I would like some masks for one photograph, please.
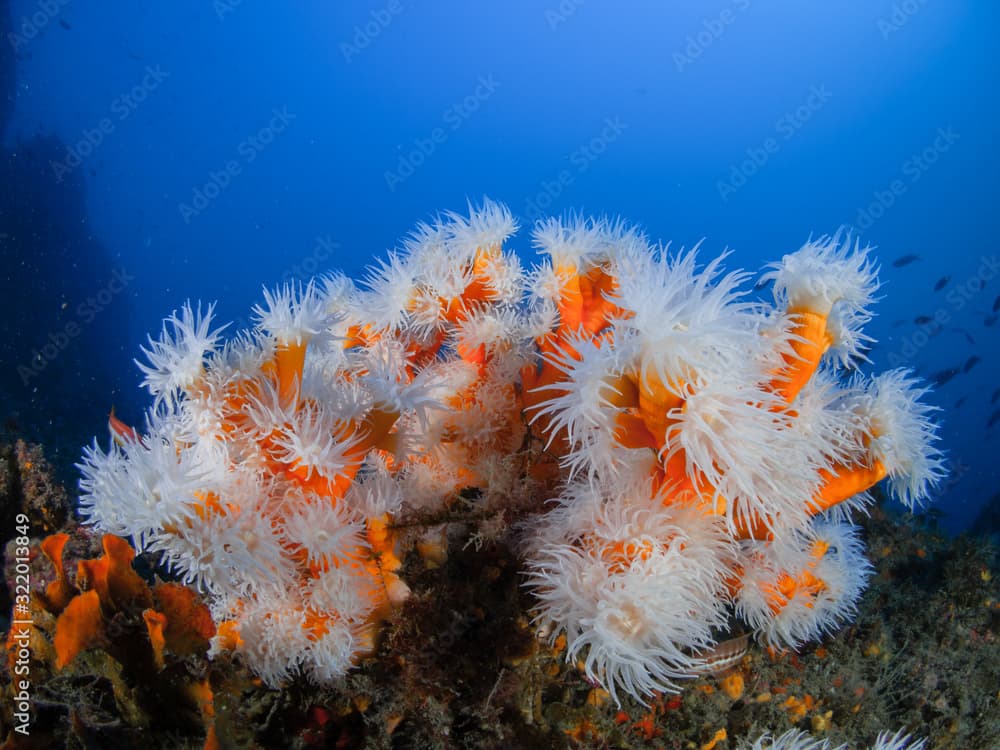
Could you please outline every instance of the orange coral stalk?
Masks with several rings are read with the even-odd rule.
[[[659,447],[657,441],[649,431],[641,417],[631,412],[620,412],[615,418],[614,439],[625,448],[648,448],[656,452]]]
[[[560,265],[555,267],[555,273],[563,282],[560,291],[560,298],[558,304],[560,327],[567,331],[573,332],[579,329],[583,321],[583,311],[584,301],[580,283],[580,273],[575,266],[564,266]]]
[[[761,540],[769,540],[773,538],[773,534],[768,524],[766,519],[760,516],[754,515],[750,520],[743,517],[739,517],[735,519],[735,532],[734,537],[739,540],[746,540],[750,539]]]
[[[283,344],[277,347],[275,358],[280,395],[283,403],[294,404],[297,400],[299,386],[301,382],[307,345],[303,342]]]
[[[667,428],[676,421],[667,416],[671,410],[681,408],[684,402],[682,398],[664,384],[659,377],[651,373],[644,373],[639,376],[637,384],[638,390],[638,412],[656,441],[656,449],[661,450],[666,442]]]
[[[480,344],[471,348],[461,343],[456,346],[456,352],[462,360],[481,367],[486,361],[486,350],[484,345]]]
[[[792,402],[816,370],[823,355],[828,349],[832,341],[827,329],[827,315],[804,309],[788,311],[795,316],[796,323],[791,331],[794,337],[790,343],[794,353],[785,357],[785,366],[773,381],[772,386],[788,403]]]
[[[377,448],[391,452],[395,452],[397,445],[396,435],[389,433],[400,417],[400,413],[395,409],[376,406],[369,411],[364,421],[364,425],[367,432],[363,442],[365,448]],[[358,453],[365,453],[365,450]]]
[[[623,373],[616,376],[604,376],[600,396],[609,406],[621,409],[629,409],[638,407],[639,399],[639,393],[638,386],[633,376],[627,373]]]
[[[601,267],[597,265],[579,278],[579,285],[582,301],[582,305],[580,314],[582,328],[592,334],[597,334],[607,326],[610,318],[618,309],[616,305],[607,298],[616,289],[617,281]]]
[[[832,472],[821,468],[820,473],[823,483],[819,492],[807,505],[808,512],[813,515],[825,511],[843,501],[870,488],[886,477],[888,473],[885,466],[879,460],[874,460],[871,466],[859,465],[851,466],[837,465]]]

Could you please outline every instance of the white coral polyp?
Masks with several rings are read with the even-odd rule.
[[[917,380],[906,370],[897,369],[881,374],[873,379],[869,388],[870,401],[867,412],[871,427],[871,452],[888,469],[890,493],[899,501],[910,508],[927,498],[931,489],[939,483],[944,476],[944,456],[936,446],[938,439],[937,426],[930,417],[938,409],[919,400],[929,391],[919,387]]]
[[[778,304],[793,310],[807,310],[824,315],[829,315],[835,304],[842,304],[847,317],[863,322],[870,319],[870,306],[875,300],[875,293],[879,287],[877,266],[869,257],[871,246],[861,247],[860,240],[843,231],[831,236],[823,236],[816,240],[810,240],[794,253],[785,255],[780,262],[770,264],[770,271],[762,275],[761,282],[774,281],[773,293]]]
[[[157,403],[164,401],[171,404],[202,375],[205,358],[213,351],[223,327],[212,329],[211,325],[214,315],[214,303],[209,305],[203,315],[200,303],[195,311],[187,301],[181,309],[179,316],[176,310],[165,321],[158,341],[149,336],[149,348],[141,348],[149,363],[135,362],[145,376],[143,384],[155,398]]]
[[[743,570],[740,589],[736,598],[736,611],[755,631],[759,641],[780,648],[795,648],[832,632],[855,615],[858,603],[873,569],[866,557],[858,528],[849,524],[818,521],[807,528],[770,543],[757,541],[745,542],[741,555]],[[782,589],[779,585],[783,578],[795,584]]]
[[[563,507],[544,519],[560,528],[561,538],[557,539],[552,530],[545,531],[544,540],[530,555],[528,584],[539,600],[535,619],[554,637],[564,631],[568,641],[567,660],[583,659],[587,676],[603,685],[617,701],[619,689],[642,701],[657,691],[679,691],[678,681],[691,676],[700,663],[696,653],[714,646],[713,629],[725,626],[727,597],[725,579],[731,564],[731,550],[722,523],[686,507],[661,507],[659,498],[642,498],[638,487],[630,498],[591,498],[592,507],[582,510]],[[572,504],[575,500],[568,496],[562,501]]]

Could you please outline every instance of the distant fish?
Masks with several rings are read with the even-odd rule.
[[[992,404],[996,403],[999,398],[1000,400],[1000,388],[997,388],[992,394],[990,403]]]
[[[996,409],[991,415],[987,423],[987,428],[993,427],[1000,419],[1000,409]]]
[[[925,315],[921,315],[914,318],[913,322],[918,325],[924,325],[933,322],[933,318],[929,316]]]
[[[948,284],[951,279],[951,276],[944,276],[937,281],[934,286],[932,290],[936,292],[941,290]]]
[[[893,267],[900,268],[919,260],[920,256],[916,254],[906,254],[896,259],[892,263]]]
[[[988,327],[992,327],[997,322],[999,315],[995,314],[984,317],[984,325]]]
[[[976,345],[975,339],[972,336],[967,330],[957,327],[953,327],[952,331],[963,334],[967,341],[974,346]]]
[[[952,367],[940,371],[931,376],[931,381],[939,386],[943,386],[956,376],[959,372],[959,367]]]
[[[60,19],[58,23],[63,29],[67,30],[71,30],[71,26],[68,22],[63,19]]]
[[[992,312],[996,313],[996,312],[1000,311],[1000,295],[998,295],[994,301],[992,308]]]
[[[953,408],[957,409],[961,407],[964,403],[966,401],[966,397],[962,395],[962,397],[958,399],[955,403]]]
[[[982,360],[979,356],[973,355],[966,361],[962,368],[962,373],[967,373],[976,365]]]

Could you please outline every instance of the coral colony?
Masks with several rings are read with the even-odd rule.
[[[266,291],[253,328],[223,340],[211,308],[186,306],[169,317],[140,365],[153,400],[143,433],[112,418],[113,441],[106,451],[94,444],[82,458],[81,510],[98,530],[131,538],[138,550],[159,553],[182,580],[206,593],[217,628],[212,653],[232,650],[270,686],[299,673],[319,685],[336,680],[376,646],[379,626],[409,592],[399,573],[406,552],[441,556],[445,542],[433,525],[416,534],[400,518],[446,512],[461,498],[493,508],[524,507],[527,495],[549,509],[515,525],[540,633],[567,639],[566,655],[618,700],[624,692],[642,701],[701,672],[730,634],[751,631],[759,642],[781,649],[820,638],[850,619],[871,572],[853,516],[873,502],[868,490],[885,479],[889,494],[912,508],[942,476],[942,456],[924,390],[904,371],[846,376],[870,340],[863,332],[879,281],[869,250],[843,234],[811,241],[767,268],[763,279],[773,281],[773,305],[747,299],[748,272],[723,270],[724,255],[700,266],[694,250],[672,253],[621,222],[579,218],[540,221],[531,235],[542,260],[529,270],[504,245],[517,227],[507,208],[488,201],[465,217],[449,214],[418,229],[358,286],[341,274]]]

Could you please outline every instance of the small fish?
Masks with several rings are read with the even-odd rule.
[[[961,407],[965,402],[967,397],[963,396],[956,401],[953,408],[957,409]]]
[[[997,388],[993,393],[990,401],[991,405],[996,403],[999,398],[1000,400],[1000,388]]]
[[[906,254],[893,261],[892,265],[897,268],[901,268],[914,262],[919,260],[920,256],[916,254]]]
[[[71,26],[68,22],[63,19],[59,19],[59,24],[63,29],[67,30],[71,30]]]
[[[748,651],[749,641],[749,633],[741,636],[724,641],[718,644],[712,649],[698,653],[699,662],[691,668],[691,675],[701,674],[719,675],[727,672],[739,663]]]
[[[111,435],[115,442],[124,447],[126,441],[131,442],[141,442],[141,439],[135,429],[129,426],[116,417],[113,405],[108,418],[108,424]]]
[[[937,281],[934,286],[932,290],[936,292],[941,290],[950,282],[951,278],[950,276],[944,276]]]
[[[998,295],[994,301],[992,308],[992,312],[997,313],[995,312],[1000,312],[1000,295]]]
[[[953,327],[952,331],[963,334],[967,341],[974,346],[976,345],[975,339],[972,336],[967,330],[957,327]]]
[[[933,322],[933,318],[929,316],[925,315],[921,315],[914,318],[913,322],[918,325],[924,325]]]
[[[996,314],[995,314],[984,317],[984,325],[988,327],[992,327],[997,321],[999,316]]]
[[[993,427],[1000,419],[1000,409],[996,409],[991,415],[987,423],[987,428]]]
[[[967,373],[976,365],[982,360],[979,356],[973,355],[966,361],[962,368],[962,374]]]
[[[956,376],[959,372],[959,368],[955,367],[951,367],[940,371],[931,376],[931,381],[939,386],[943,386]]]

